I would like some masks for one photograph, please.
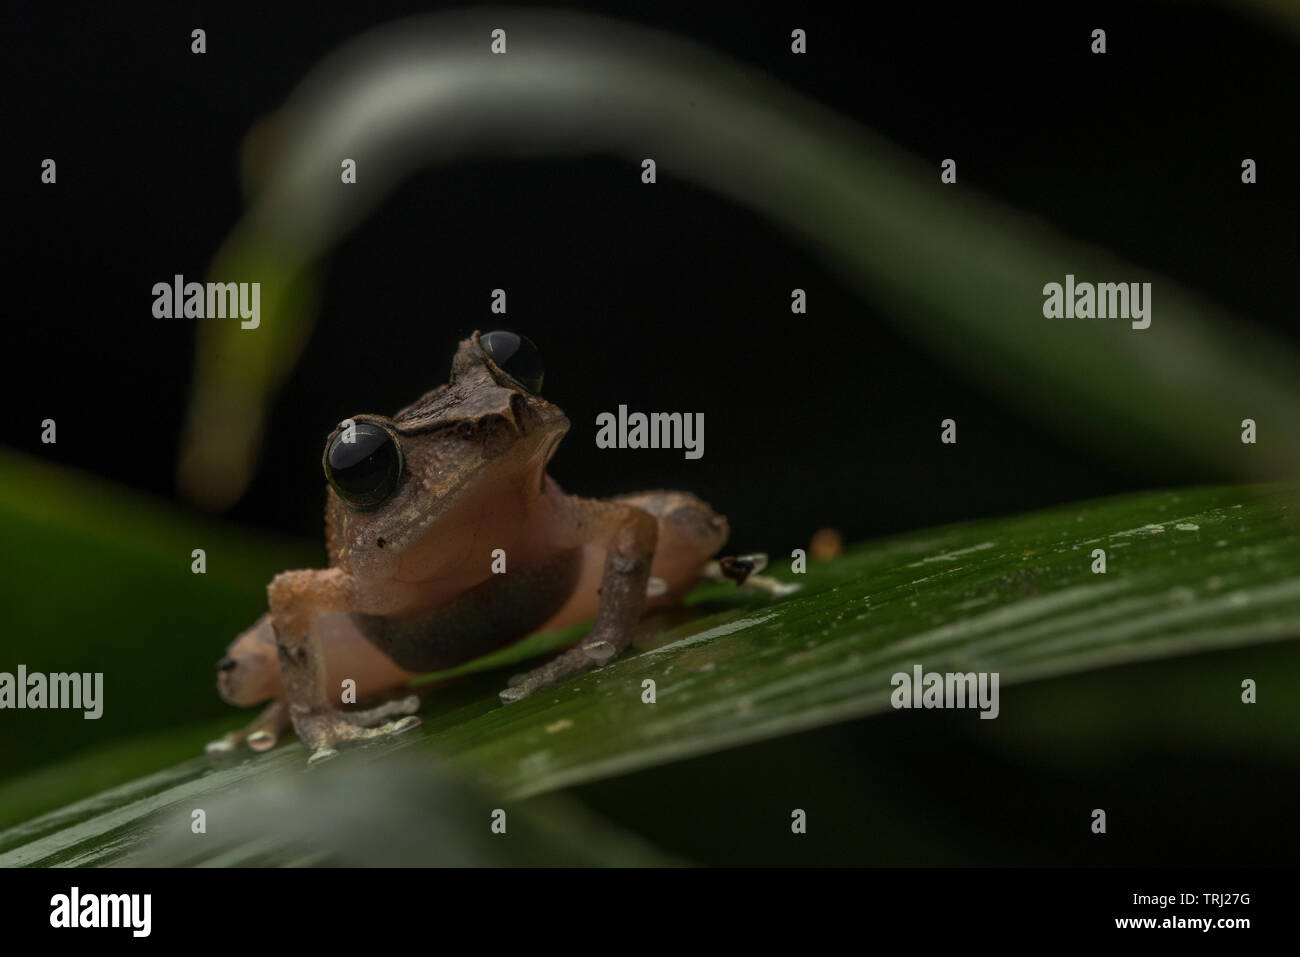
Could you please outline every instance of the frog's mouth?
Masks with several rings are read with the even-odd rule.
[[[565,418],[550,435],[541,446],[540,465],[539,469],[541,486],[545,487],[547,466],[554,455],[560,443],[567,433],[570,427],[569,421]]]

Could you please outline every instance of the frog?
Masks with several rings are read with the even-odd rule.
[[[218,692],[230,705],[266,705],[255,721],[207,745],[211,753],[270,749],[291,727],[315,761],[336,755],[339,747],[408,731],[418,725],[419,695],[409,692],[411,679],[480,657],[534,634],[592,621],[586,635],[544,664],[510,678],[498,697],[504,706],[609,662],[628,649],[644,614],[678,605],[699,580],[711,578],[780,591],[781,585],[761,575],[765,556],[749,555],[712,560],[729,537],[728,520],[692,493],[657,489],[602,499],[566,494],[549,474],[548,465],[571,424],[561,408],[542,396],[543,366],[540,352],[529,337],[505,330],[475,332],[459,343],[448,380],[392,416],[360,413],[340,422],[327,437],[321,463],[326,477],[325,525],[328,568],[281,571],[267,585],[267,612],[231,642],[217,666]],[[347,704],[386,695],[390,698],[368,708],[343,707],[346,687],[353,692]]]

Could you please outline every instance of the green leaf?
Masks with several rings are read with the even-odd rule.
[[[639,653],[505,709],[483,700],[426,722],[424,737],[457,767],[515,793],[531,794],[885,710],[890,707],[891,676],[922,664],[924,671],[999,672],[1001,686],[1076,671],[1300,635],[1300,541],[1290,524],[1294,506],[1277,489],[1217,488],[1133,495],[900,536],[853,550],[834,563],[810,567],[802,593],[778,603],[751,600],[659,634]],[[641,704],[642,681],[657,683],[657,704]],[[1107,573],[1091,572],[1096,547],[1107,553]]]
[[[433,762],[395,756],[383,748],[360,749],[319,767],[305,768],[301,748],[288,748],[248,761],[229,764],[196,757],[0,834],[0,866],[288,866],[319,865],[342,866],[641,865],[675,864],[679,862],[557,795],[522,805],[477,791]],[[504,812],[505,832],[491,830],[494,815]],[[203,831],[194,830],[201,810]]]
[[[491,807],[537,808],[541,834],[568,833],[572,842],[608,832],[619,860],[663,860],[656,852],[570,804],[517,804],[525,798],[890,709],[891,676],[912,671],[998,671],[1002,688],[1055,675],[1293,638],[1300,634],[1300,538],[1294,534],[1294,486],[1206,488],[1138,494],[914,533],[860,546],[797,577],[774,565],[780,578],[802,580],[804,591],[779,601],[712,584],[692,596],[692,620],[669,625],[649,621],[636,650],[608,666],[503,708],[495,697],[509,671],[473,671],[443,685],[447,675],[432,676],[419,730],[347,754],[339,772],[375,781],[365,800],[391,780],[398,797],[383,811],[413,830],[411,855],[425,862],[447,860],[419,837],[418,795],[456,805],[464,814],[452,818],[478,834]],[[198,757],[0,833],[0,864],[121,862],[234,863],[373,862],[354,834],[385,825],[358,818],[357,788],[324,786],[315,811],[329,827],[295,826],[284,811],[313,801],[319,767],[306,769],[306,752],[298,742],[217,765]],[[192,807],[225,809],[227,799],[243,811],[219,811],[241,825],[197,855],[186,835]],[[1262,748],[1293,761],[1300,706],[1275,707]],[[573,639],[571,632],[534,638],[489,663],[518,667],[518,658]],[[1130,720],[1106,718],[1115,733],[1134,735],[1171,719],[1157,710]],[[1230,700],[1241,693],[1235,673],[1210,675],[1199,688]],[[540,836],[527,860],[573,860]],[[1082,713],[1060,733],[1086,738],[1088,717]],[[501,848],[467,849],[458,860],[477,861]],[[1093,549],[1106,551],[1107,573],[1093,574]],[[642,703],[644,681],[656,682],[656,703]],[[13,783],[0,787],[0,807],[14,795]],[[192,732],[196,750],[212,728]]]
[[[0,768],[13,775],[84,748],[230,714],[214,691],[214,665],[226,644],[266,610],[265,585],[277,571],[321,563],[323,547],[243,528],[162,503],[153,498],[7,450],[0,450],[0,531],[7,546],[0,550],[0,577],[5,583],[5,601],[0,604],[0,671],[13,673],[20,663],[31,672],[103,672],[105,705],[102,718],[87,721],[76,711],[3,711],[0,723]],[[102,786],[122,780],[111,767],[99,767],[92,779]],[[192,572],[192,550],[205,550],[206,573]],[[0,801],[0,826],[13,822],[14,807]]]

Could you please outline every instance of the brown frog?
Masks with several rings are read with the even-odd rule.
[[[709,562],[728,536],[727,521],[686,491],[652,491],[600,501],[567,495],[545,471],[570,423],[559,408],[540,396],[543,363],[530,339],[499,330],[461,341],[448,382],[392,417],[365,414],[341,423],[326,440],[323,463],[329,487],[325,524],[330,568],[281,572],[268,585],[269,612],[233,642],[218,667],[218,690],[233,705],[272,702],[253,724],[208,745],[211,751],[230,751],[244,743],[257,750],[269,749],[290,723],[316,759],[330,755],[339,743],[401,732],[417,725],[418,697],[411,695],[366,710],[340,708],[343,680],[351,678],[362,696],[400,687],[415,675],[453,666],[539,631],[595,619],[588,636],[549,663],[510,680],[500,699],[508,704],[563,678],[608,662],[628,647],[642,613],[677,603],[704,574],[743,582],[762,565],[761,555]]]

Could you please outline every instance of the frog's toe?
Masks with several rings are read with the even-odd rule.
[[[528,696],[538,690],[571,676],[590,669],[597,664],[609,660],[616,652],[616,648],[604,658],[597,657],[608,646],[613,649],[611,642],[597,641],[572,648],[538,668],[523,674],[514,676],[507,683],[507,687],[498,694],[503,704],[509,704]]]
[[[234,753],[241,745],[246,744],[251,750],[260,752],[272,749],[278,740],[278,734],[265,729],[252,730],[245,728],[238,731],[231,732],[205,745],[205,752],[210,755],[218,756]]]
[[[597,640],[582,645],[582,650],[591,661],[597,664],[603,664],[611,660],[617,655],[619,650],[614,643],[606,640]]]
[[[253,751],[265,751],[275,746],[281,733],[290,726],[290,720],[283,699],[276,699],[252,722],[244,728],[230,732],[205,746],[205,752],[210,755],[218,756],[232,753],[246,743]]]
[[[309,765],[317,764],[334,757],[339,753],[336,749],[328,747],[324,747],[314,750],[308,760]]]
[[[420,725],[420,719],[412,715],[374,727],[361,726],[350,720],[351,716],[337,711],[310,714],[300,717],[297,727],[301,739],[316,753],[342,744],[382,737],[401,733]]]
[[[499,692],[499,698],[503,704],[509,704],[528,696],[535,688],[528,687],[521,682],[514,685],[509,686]]]
[[[396,715],[409,715],[419,710],[420,702],[418,695],[410,695],[403,698],[391,701],[370,709],[342,712],[342,716],[348,721],[355,725],[362,726],[370,726]]]
[[[251,749],[258,752],[267,751],[274,747],[278,739],[278,735],[268,730],[258,730],[248,735],[246,742]]]
[[[801,590],[803,586],[798,583],[787,583],[766,575],[750,574],[742,586],[747,590],[761,592],[776,598],[785,597]]]
[[[376,726],[359,726],[345,719],[339,735],[340,740],[361,740],[403,733],[418,726],[421,722],[417,716],[408,715],[397,720]]]

